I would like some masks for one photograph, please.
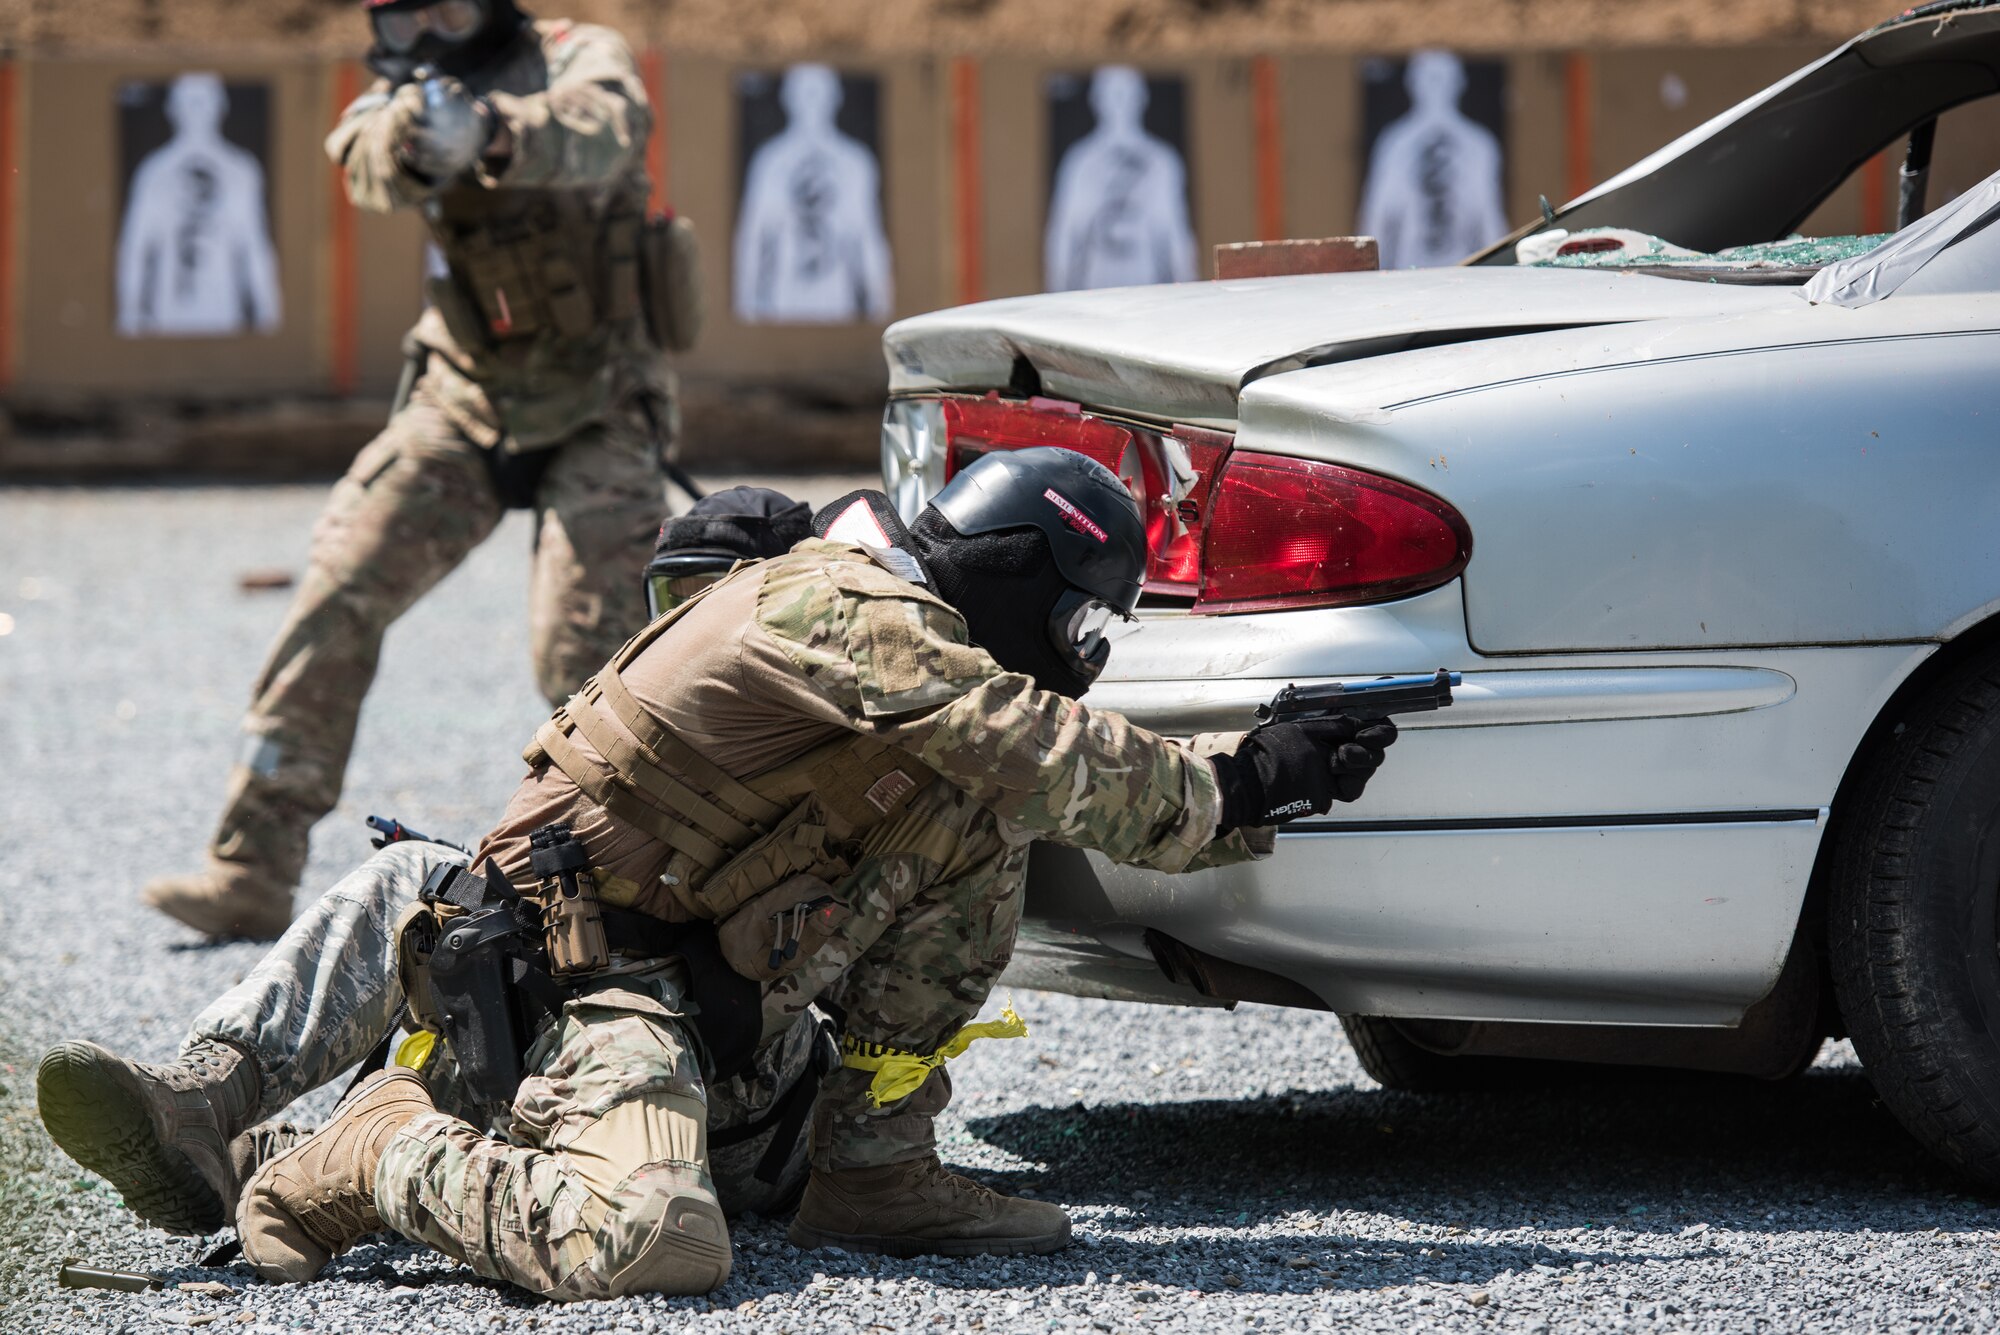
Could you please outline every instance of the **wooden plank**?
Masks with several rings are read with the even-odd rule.
[[[1216,280],[1367,271],[1379,268],[1379,247],[1374,237],[1346,237],[1295,239],[1217,245],[1214,249],[1214,267]]]

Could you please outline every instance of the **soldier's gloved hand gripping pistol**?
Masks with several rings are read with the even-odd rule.
[[[1302,687],[1290,684],[1255,712],[1259,725],[1247,734],[1232,755],[1211,756],[1222,801],[1221,830],[1277,824],[1327,811],[1332,803],[1357,801],[1396,735],[1392,714],[1433,710],[1451,704],[1451,687],[1462,679],[1442,668],[1432,676],[1410,676]]]

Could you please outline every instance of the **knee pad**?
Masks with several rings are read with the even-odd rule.
[[[607,1297],[651,1292],[673,1295],[704,1294],[726,1282],[733,1259],[726,1222],[707,1167],[706,1106],[699,1098],[656,1091],[613,1106],[563,1146],[572,1175],[603,1205],[594,1233],[596,1254],[591,1266]]]
[[[599,1267],[610,1297],[644,1293],[691,1295],[708,1293],[728,1280],[732,1263],[731,1247],[722,1208],[702,1176],[682,1164],[657,1164],[641,1170],[623,1183],[597,1230]]]

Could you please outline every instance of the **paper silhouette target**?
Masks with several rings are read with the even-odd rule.
[[[1499,61],[1465,61],[1445,50],[1423,50],[1404,61],[1373,59],[1364,66],[1363,121],[1366,149],[1366,170],[1357,231],[1378,238],[1383,268],[1427,267],[1454,264],[1508,232],[1504,202],[1505,68]]]
[[[189,72],[167,84],[126,83],[118,93],[124,199],[116,255],[116,328],[125,337],[212,337],[274,332],[281,325],[282,299],[270,226],[267,172],[269,87],[264,84],[226,84],[213,73]]]
[[[734,241],[733,304],[738,319],[747,324],[838,324],[889,321],[894,304],[891,252],[883,220],[883,194],[879,161],[879,81],[873,76],[841,73],[821,64],[799,64],[780,73],[748,72],[737,80],[741,159],[741,189]]]
[[[1186,82],[1178,76],[1149,76],[1126,66],[1104,66],[1086,75],[1058,74],[1046,80],[1052,175],[1044,242],[1045,288],[1052,291],[1183,281],[1197,278],[1197,250],[1190,212],[1186,148]]]

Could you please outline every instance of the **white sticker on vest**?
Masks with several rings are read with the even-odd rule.
[[[898,548],[891,547],[871,551],[871,555],[893,574],[909,583],[924,584],[928,582],[915,556]]]
[[[858,499],[843,511],[828,529],[824,537],[830,541],[851,543],[873,548],[887,548],[893,544],[866,499]]]
[[[853,544],[867,548],[875,559],[893,574],[909,583],[927,584],[927,580],[916,558],[895,545],[866,499],[851,503],[829,527],[824,536],[826,540]]]

